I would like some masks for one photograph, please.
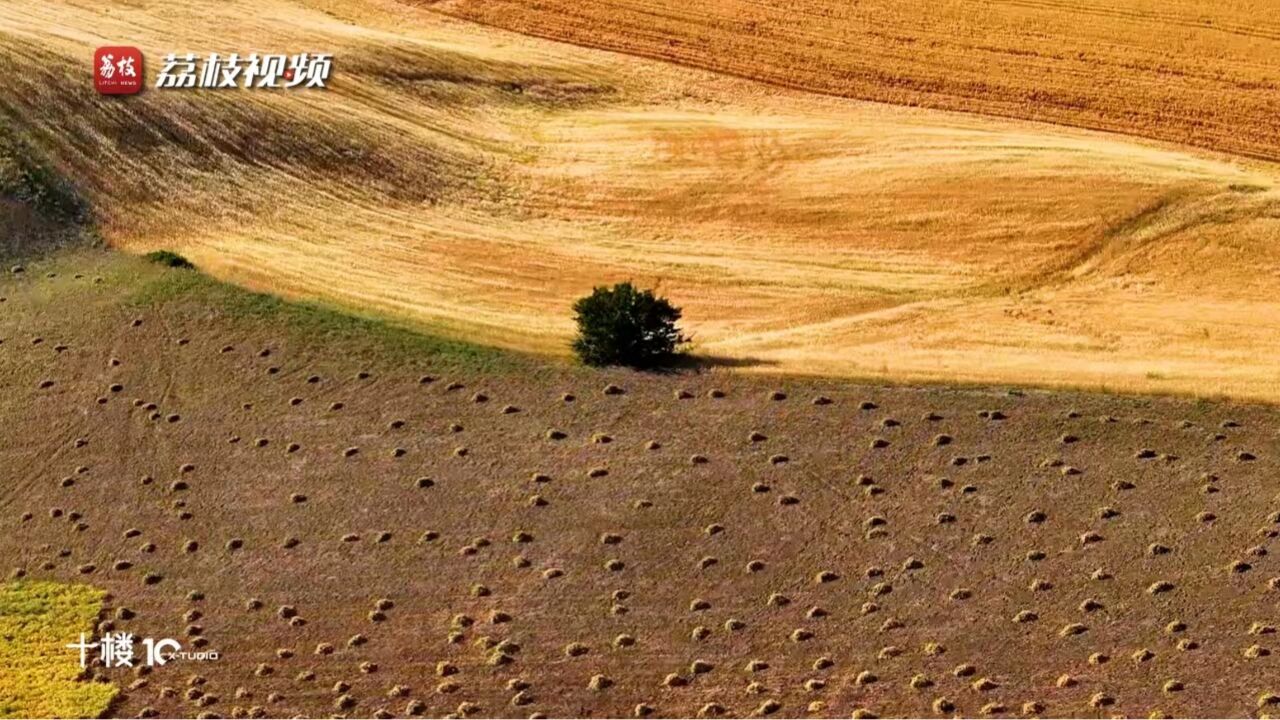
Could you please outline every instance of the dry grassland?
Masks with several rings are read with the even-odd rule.
[[[569,304],[594,284],[630,278],[658,286],[683,307],[699,352],[751,370],[915,380],[1029,383],[1277,399],[1280,375],[1280,198],[1274,165],[1083,130],[815,96],[652,62],[513,35],[382,0],[142,3],[59,2],[0,2],[0,109],[82,187],[98,209],[105,238],[125,250],[177,249],[219,278],[296,297],[319,297],[412,320],[437,331],[507,347],[563,355],[571,328]],[[148,53],[150,74],[167,51],[334,51],[336,79],[328,92],[151,92],[123,101],[64,91],[86,81],[89,50],[107,42],[135,42]],[[1204,112],[1232,105],[1219,95]]]

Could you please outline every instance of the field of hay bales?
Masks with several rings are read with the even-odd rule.
[[[320,311],[278,306],[194,274],[112,254],[80,253],[37,263],[0,285],[0,369],[8,388],[0,398],[0,552],[6,576],[22,583],[85,583],[105,591],[96,626],[220,653],[217,661],[174,661],[150,671],[91,667],[88,675],[119,694],[109,712],[120,717],[703,716],[1263,716],[1276,711],[1280,582],[1277,412],[1272,407],[1090,395],[904,388],[712,374],[662,376],[483,359],[457,346],[393,353],[395,333],[319,333]],[[75,669],[74,634],[44,640],[43,659]],[[41,715],[38,705],[18,705],[17,715]]]
[[[128,3],[0,0],[0,605],[0,717],[1109,717],[1268,717],[1280,712],[1280,410],[1280,279],[1274,10],[1261,4],[1038,2],[905,3],[442,0],[132,0]],[[336,72],[327,91],[161,91],[114,99],[88,90],[91,50],[110,43],[141,46],[152,83],[166,52],[333,52]],[[696,361],[668,374],[592,369],[566,362],[574,300],[602,283],[632,279],[681,305]],[[172,639],[207,657],[132,668],[80,667],[73,644],[81,632]]]
[[[507,33],[388,0],[271,0],[265,3],[189,1],[99,7],[76,2],[0,3],[0,107],[8,123],[88,196],[106,242],[129,251],[177,249],[216,276],[257,289],[376,311],[449,336],[549,355],[565,355],[571,329],[570,304],[596,284],[630,279],[658,287],[682,307],[698,354],[750,371],[939,382],[1014,383],[1275,399],[1280,368],[1280,259],[1274,239],[1280,220],[1275,164],[1050,124],[828,98],[719,75]],[[108,40],[137,43],[153,61],[178,47],[220,52],[324,48],[340,58],[332,87],[325,92],[149,92],[123,101],[64,91],[85,82],[84,54]],[[1249,116],[1231,96],[1215,94],[1203,111],[1227,109]]]

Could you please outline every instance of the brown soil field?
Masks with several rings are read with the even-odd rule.
[[[346,333],[338,323],[121,255],[82,253],[33,264],[0,282],[0,426],[0,557],[13,577],[94,584],[109,593],[100,625],[219,651],[219,661],[170,663],[149,674],[96,670],[123,690],[111,714],[210,717],[305,716],[815,716],[1266,716],[1280,704],[1280,572],[1275,538],[1280,534],[1280,417],[1274,407],[1022,391],[913,389],[711,372],[663,376],[589,371],[442,345],[434,352],[392,353],[388,333]]]
[[[1271,163],[1064,126],[826,97],[648,60],[517,35],[389,0],[141,0],[103,10],[97,2],[0,0],[0,115],[88,197],[104,240],[127,251],[178,250],[218,278],[296,298],[316,298],[414,323],[436,334],[561,357],[573,332],[571,303],[598,284],[627,280],[658,288],[683,308],[696,353],[754,372],[938,382],[1010,383],[1280,400],[1280,170]],[[133,43],[144,49],[152,77],[168,52],[330,51],[336,54],[333,87],[318,93],[151,91],[124,100],[65,90],[87,82],[86,56],[104,43]],[[1239,110],[1228,91],[1212,94],[1186,77],[1176,84],[1207,113]],[[1090,86],[1147,98],[1110,79]],[[1188,41],[1196,56],[1237,57]],[[1243,124],[1230,133],[1241,141],[1253,137]],[[1171,32],[1201,32],[1170,20]]]
[[[700,2],[662,0],[419,0],[423,5],[462,17],[525,33],[699,67],[802,89],[882,102],[1045,121],[1143,136],[1277,160],[1280,156],[1280,6],[1268,0],[1209,2],[1201,0],[830,0],[707,0]]]
[[[1280,711],[1280,229],[1280,11],[1258,0],[1224,3],[1077,0],[677,2],[666,0],[129,0],[0,0],[0,257],[25,256],[0,274],[0,671],[38,678],[67,634],[96,616],[96,630],[173,639],[219,659],[47,677],[51,707],[106,707],[109,717],[953,717],[1272,717]],[[152,82],[166,52],[333,52],[336,76],[327,91],[148,92],[103,99],[87,89],[93,47],[140,45]],[[694,352],[685,367],[662,375],[588,369],[562,362],[573,327],[570,304],[595,285],[632,278],[682,305]],[[167,269],[129,254],[174,249],[201,270]],[[0,717],[40,714],[9,694],[0,682]],[[62,603],[33,613],[26,586]],[[120,251],[65,249],[90,236]],[[42,662],[20,664],[35,637]],[[1183,395],[1121,396],[1082,389]]]

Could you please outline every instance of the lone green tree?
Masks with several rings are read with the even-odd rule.
[[[681,318],[681,311],[664,298],[656,296],[651,290],[639,290],[628,281],[610,287],[596,286],[591,294],[574,303],[578,334],[571,347],[583,363],[593,366],[619,365],[642,369],[660,366],[673,359],[677,346],[687,341],[675,323]]]

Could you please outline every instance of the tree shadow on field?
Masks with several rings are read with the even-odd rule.
[[[662,366],[648,370],[660,374],[675,374],[687,372],[699,372],[724,368],[732,369],[768,367],[779,365],[776,361],[749,357],[734,357],[698,354],[683,352],[675,355],[669,362]]]

